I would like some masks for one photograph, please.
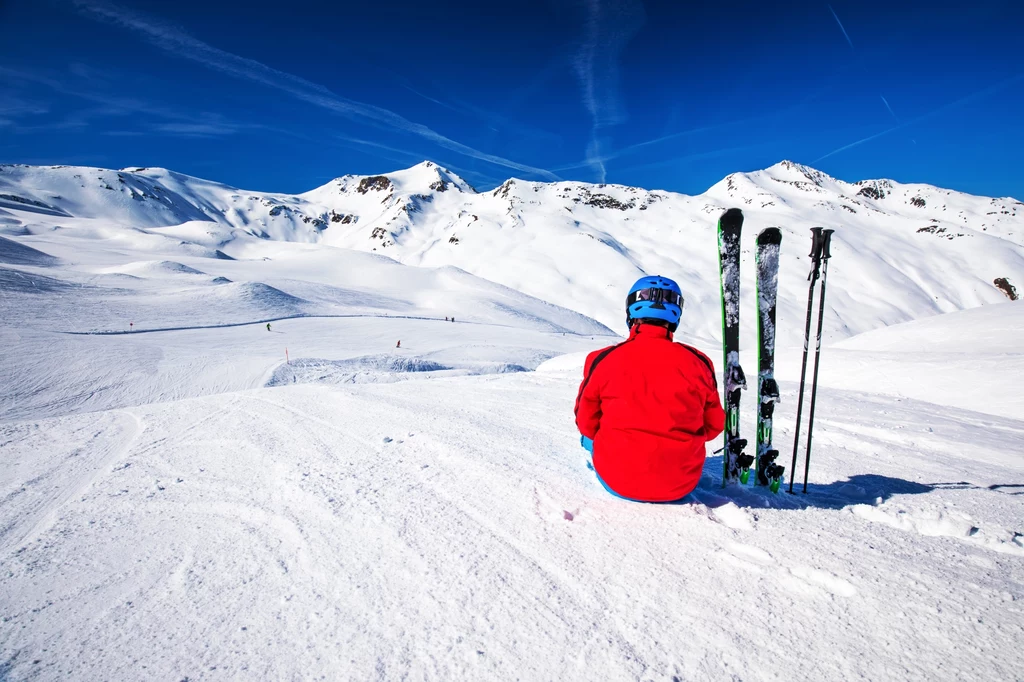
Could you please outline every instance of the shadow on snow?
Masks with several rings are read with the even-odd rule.
[[[690,504],[695,502],[714,508],[730,503],[744,508],[801,509],[814,508],[836,510],[859,504],[880,504],[895,495],[910,495],[927,493],[939,487],[946,487],[950,484],[924,484],[876,474],[857,474],[847,479],[826,484],[808,484],[806,495],[802,491],[802,484],[793,485],[794,494],[788,494],[788,480],[777,493],[772,493],[764,486],[731,484],[724,488],[721,484],[722,456],[708,458],[697,489],[675,504]]]

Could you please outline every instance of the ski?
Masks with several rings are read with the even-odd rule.
[[[754,458],[742,452],[748,441],[739,437],[739,408],[741,392],[747,385],[739,360],[740,249],[740,238],[743,221],[741,209],[730,208],[720,217],[718,227],[722,308],[724,373],[724,405],[726,420],[724,433],[723,474],[723,487],[730,482],[747,482],[750,468]]]
[[[779,257],[781,245],[781,231],[775,227],[770,227],[757,234],[755,257],[756,266],[758,337],[758,403],[756,441],[756,484],[769,487],[773,493],[778,491],[785,468],[775,463],[780,453],[772,447],[772,434],[774,407],[779,398],[779,390],[774,375],[775,326]]]

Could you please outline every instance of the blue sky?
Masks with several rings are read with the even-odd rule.
[[[730,172],[762,169],[785,158],[808,164],[846,180],[883,177],[1024,200],[1024,41],[1020,40],[1024,2],[997,0],[866,3],[859,0],[705,3],[622,0],[546,0],[538,2],[344,2],[196,1],[8,0],[0,3],[0,162],[126,166],[161,166],[254,190],[305,191],[345,173],[382,173],[432,158],[484,190],[510,177],[614,182],[698,194]]]

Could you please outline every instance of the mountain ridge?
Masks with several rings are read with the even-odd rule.
[[[15,237],[49,229],[53,220],[85,219],[121,229],[149,230],[228,255],[252,239],[320,244],[385,255],[410,266],[453,266],[557,305],[568,307],[614,328],[621,327],[621,290],[642,274],[674,275],[687,294],[686,330],[696,338],[713,339],[719,334],[715,220],[726,207],[742,207],[747,219],[744,270],[752,266],[750,231],[777,224],[784,232],[779,314],[782,343],[795,343],[805,291],[807,228],[818,225],[837,228],[832,300],[835,305],[826,311],[826,338],[839,339],[891,324],[1008,299],[997,281],[1024,282],[1024,204],[1012,198],[981,197],[927,185],[875,179],[849,183],[807,166],[786,160],[762,170],[730,174],[698,196],[604,183],[540,182],[511,178],[491,191],[479,192],[455,173],[431,161],[381,175],[344,175],[301,194],[249,191],[159,168],[132,167],[120,170],[69,166],[0,165],[0,234]],[[752,316],[744,315],[745,337],[752,333]],[[892,301],[892,291],[903,291],[902,300]],[[753,287],[745,283],[744,298],[751,297]]]

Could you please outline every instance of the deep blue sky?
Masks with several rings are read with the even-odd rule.
[[[698,194],[730,172],[761,169],[788,157],[846,180],[887,177],[906,182],[924,182],[980,194],[1024,198],[1024,4],[1018,0],[832,1],[686,3],[618,0],[554,0],[510,2],[252,0],[244,4],[188,0],[0,0],[0,162],[161,166],[255,190],[306,191],[341,174],[386,172],[432,158],[484,190],[508,178],[598,180]]]

